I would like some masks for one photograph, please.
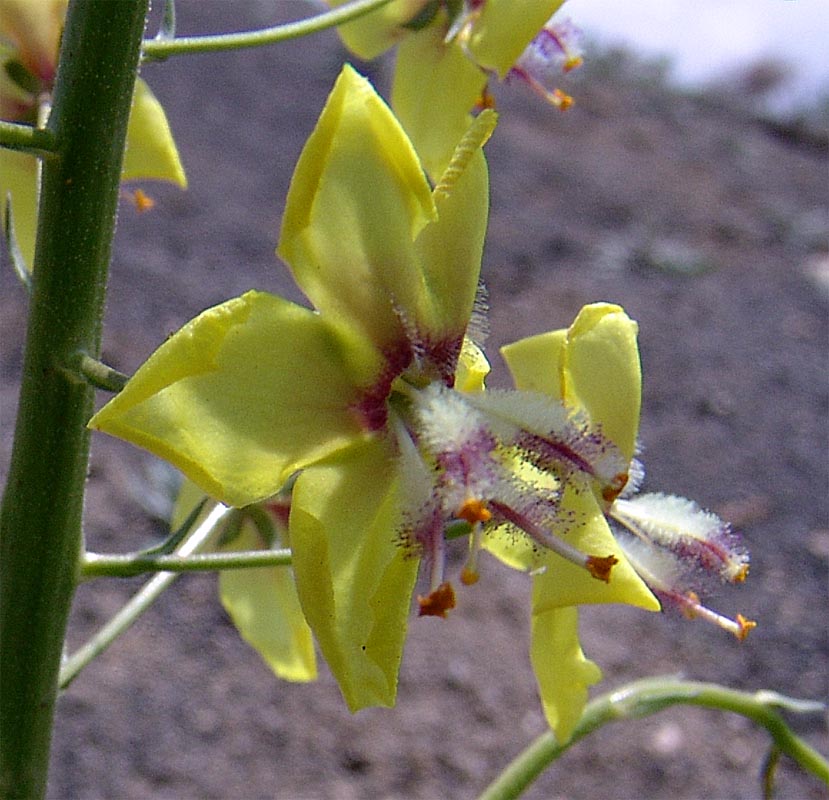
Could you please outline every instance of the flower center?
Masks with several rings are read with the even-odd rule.
[[[579,520],[562,507],[561,499],[567,484],[595,493],[597,500],[617,495],[627,479],[626,462],[616,447],[582,416],[572,413],[550,397],[519,392],[460,393],[437,381],[416,387],[402,379],[395,382],[389,402],[390,426],[396,438],[402,467],[404,516],[401,535],[428,563],[430,582],[429,593],[418,597],[421,615],[442,616],[455,605],[454,592],[445,577],[447,529],[465,525],[469,535],[469,556],[459,578],[466,586],[478,581],[477,556],[487,531],[503,525],[530,538],[537,544],[584,568],[592,577],[608,583],[618,558],[612,554],[591,554],[581,552],[562,538]]]

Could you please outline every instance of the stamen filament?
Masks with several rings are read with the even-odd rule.
[[[478,553],[480,552],[483,538],[483,525],[479,522],[473,526],[470,538],[469,553],[465,564],[461,572],[461,582],[467,586],[475,584],[479,579],[479,575],[477,565]]]
[[[610,581],[611,568],[619,561],[613,554],[603,557],[586,554],[557,537],[552,535],[539,525],[513,509],[497,501],[491,501],[490,506],[495,513],[524,531],[535,541],[569,561],[587,570],[593,577],[606,583]]]
[[[695,592],[689,592],[685,595],[681,595],[670,598],[679,605],[683,613],[689,619],[701,618],[718,626],[729,632],[741,641],[745,640],[751,630],[757,626],[756,622],[748,619],[741,614],[737,614],[735,621],[704,606]]]

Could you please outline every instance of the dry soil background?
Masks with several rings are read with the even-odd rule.
[[[584,649],[605,668],[605,689],[637,677],[670,673],[751,689],[769,688],[805,698],[827,698],[829,526],[827,511],[827,156],[825,132],[769,125],[724,98],[679,96],[664,89],[653,72],[609,57],[594,63],[568,84],[578,103],[566,116],[543,107],[520,89],[498,92],[504,119],[488,149],[492,173],[492,218],[483,272],[491,293],[491,356],[507,340],[568,324],[582,304],[596,300],[620,301],[640,323],[645,385],[642,435],[650,489],[681,493],[735,520],[753,554],[748,585],[720,595],[717,606],[758,619],[760,626],[742,646],[708,625],[621,608],[590,609],[583,616]],[[464,591],[449,621],[412,619],[397,708],[349,715],[329,674],[313,685],[280,684],[238,637],[217,602],[214,576],[183,577],[129,633],[81,675],[59,702],[49,796],[56,798],[472,798],[544,727],[528,661],[528,579],[487,561],[479,584]],[[143,73],[166,106],[189,175],[190,191],[145,186],[158,203],[148,215],[123,205],[112,274],[104,358],[130,372],[171,332],[204,308],[254,287],[298,297],[273,251],[290,171],[345,55],[333,36],[236,54],[176,58]],[[755,798],[767,739],[740,718],[679,708],[644,721],[608,727],[570,752],[526,794],[532,798]],[[145,546],[163,533],[141,507],[151,460],[116,443],[96,436],[87,517],[90,547],[107,552]],[[2,469],[8,461],[26,297],[6,269],[0,279]],[[179,2],[181,33],[223,31],[274,22],[272,3],[201,3]],[[73,649],[100,626],[141,583],[110,580],[81,587],[68,643]],[[778,796],[792,799],[825,797],[815,782],[782,763]],[[826,753],[825,720],[798,720],[797,728]],[[372,67],[382,86],[389,68]]]

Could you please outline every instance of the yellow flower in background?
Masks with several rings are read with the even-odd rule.
[[[362,60],[372,60],[396,44],[409,33],[412,20],[417,20],[421,14],[428,14],[431,6],[436,11],[437,4],[430,0],[394,0],[379,9],[354,21],[339,26],[338,32],[347,48]],[[344,4],[348,0],[326,0],[329,6],[336,7]]]
[[[278,678],[298,682],[314,681],[318,675],[312,634],[301,609],[291,568],[287,565],[223,571],[219,573],[219,599],[242,637],[258,652]],[[289,548],[288,516],[290,496],[281,494],[239,511],[222,525],[215,550],[219,552],[243,552]],[[171,520],[171,529],[176,530],[204,498],[203,492],[186,478],[181,486]],[[209,514],[209,504],[201,510],[197,523]]]
[[[68,0],[0,0],[0,118],[34,125],[45,124],[53,85],[56,76],[59,44]],[[165,180],[186,188],[186,179],[163,108],[144,81],[138,78],[128,126],[122,180]],[[7,195],[11,194],[16,237],[25,261],[30,268],[33,262],[37,219],[38,187],[38,166],[36,157],[2,148],[0,152],[0,207],[5,208]]]
[[[564,0],[475,0],[469,3],[443,0],[400,0],[338,28],[345,45],[363,60],[373,58],[394,45],[399,45],[391,103],[431,175],[441,175],[456,143],[468,126],[473,109],[485,102],[488,79],[524,81],[556,106],[567,107],[569,99],[550,85],[555,76],[580,64],[573,26],[554,24],[550,18],[561,6]],[[329,0],[334,7],[345,0]]]

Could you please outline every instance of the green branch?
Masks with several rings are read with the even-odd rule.
[[[35,128],[30,125],[0,120],[0,146],[28,153],[32,155],[47,158],[54,156],[57,149],[57,139],[53,131],[46,128]]]
[[[77,370],[81,377],[95,388],[116,393],[121,391],[128,381],[129,377],[100,361],[84,353],[77,353],[76,358]]]
[[[354,0],[354,1],[313,17],[256,31],[226,34],[171,38],[163,37],[145,41],[143,45],[142,55],[143,61],[160,60],[175,55],[227,51],[264,46],[290,40],[317,33],[353,20],[385,6],[391,0]]]
[[[747,693],[708,683],[678,680],[670,678],[653,678],[635,682],[595,699],[588,704],[569,741],[559,744],[550,730],[542,734],[514,760],[481,795],[479,800],[511,800],[518,797],[549,765],[578,741],[607,723],[621,720],[642,718],[675,705],[693,705],[737,713],[765,728],[771,736],[775,750],[788,756],[829,787],[829,763],[814,749],[794,733],[777,711],[782,709],[799,713],[826,712],[823,704],[796,700],[768,691]]]
[[[198,571],[211,571],[260,567],[287,566],[291,564],[291,551],[287,549],[267,550],[209,553],[186,557],[179,554],[156,555],[140,553],[116,555],[87,553],[83,559],[80,569],[81,580],[99,577],[132,577],[141,573],[166,571],[175,573]]]
[[[60,670],[59,685],[62,690],[67,688],[84,667],[105,650],[140,617],[173,582],[179,576],[172,572],[164,572],[153,577],[142,588],[101,630],[67,659]],[[194,554],[210,545],[219,529],[219,523],[235,510],[218,504],[211,511],[205,519],[187,538],[180,547],[176,555],[183,558]]]

